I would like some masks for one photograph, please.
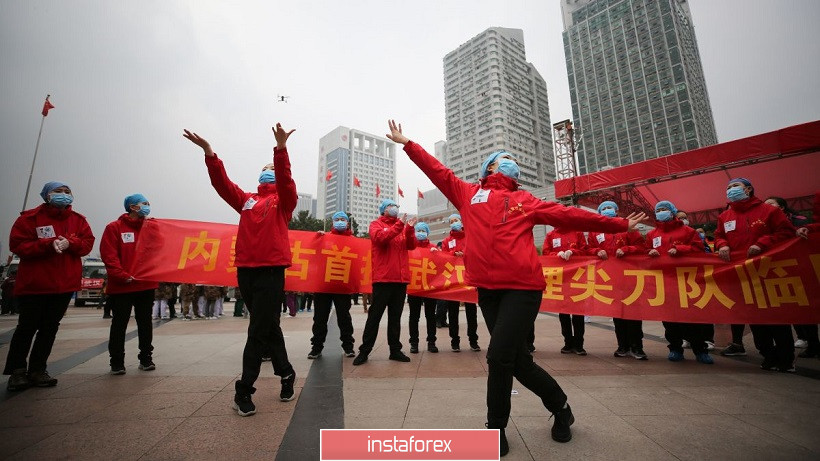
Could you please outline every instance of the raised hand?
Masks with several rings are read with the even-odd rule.
[[[629,214],[626,218],[629,222],[628,230],[630,231],[635,230],[638,224],[646,223],[650,220],[644,212],[640,212],[634,213]]]
[[[386,135],[388,139],[403,145],[409,142],[409,138],[403,135],[402,130],[401,124],[397,125],[394,120],[389,120],[388,125],[391,133]]]
[[[185,128],[183,136],[198,146],[202,148],[206,157],[210,157],[215,155],[209,143],[203,138],[197,134],[186,129]]]
[[[418,218],[416,217],[412,217],[408,219],[407,218],[406,224],[412,227],[414,227],[417,222],[418,222]]]
[[[272,127],[272,131],[274,132],[275,138],[277,142],[277,147],[282,148],[286,148],[286,143],[289,137],[295,130],[295,129],[288,131],[282,128],[281,123],[277,123],[275,127]]]

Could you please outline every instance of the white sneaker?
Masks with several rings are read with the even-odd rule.
[[[169,320],[169,317],[165,316],[166,317],[161,317],[162,320]]]
[[[808,345],[807,341],[800,339],[799,339],[794,342],[794,347],[797,348],[806,348]]]
[[[715,345],[714,342],[710,341],[705,341],[707,348],[707,350],[711,351],[715,349]]]
[[[682,343],[682,348],[689,348],[691,347],[690,343],[686,340],[683,340]]]
[[[584,323],[591,323],[592,317],[590,316],[584,316]]]

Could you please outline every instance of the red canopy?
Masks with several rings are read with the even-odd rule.
[[[573,199],[577,203],[595,208],[602,200],[613,199],[632,203],[618,203],[621,207],[646,209],[661,200],[671,200],[679,209],[691,212],[720,209],[726,206],[725,190],[729,179],[742,176],[752,182],[757,197],[765,198],[772,195],[787,198],[812,196],[819,188],[820,158],[820,120],[763,134],[645,161],[612,169],[557,181],[555,185],[556,199]]]

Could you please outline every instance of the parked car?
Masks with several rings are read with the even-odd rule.
[[[107,272],[103,262],[97,259],[87,258],[83,263],[83,270],[81,282],[81,290],[76,293],[75,306],[82,307],[89,303],[96,303],[99,305],[103,304],[105,296],[104,289],[107,279]]]

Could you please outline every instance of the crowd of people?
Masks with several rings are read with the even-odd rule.
[[[281,314],[314,309],[309,359],[320,359],[326,342],[331,309],[335,307],[342,350],[355,367],[364,365],[373,351],[383,315],[387,314],[388,359],[408,363],[401,341],[401,318],[406,299],[410,309],[409,338],[411,355],[419,352],[419,322],[424,312],[427,352],[438,353],[436,329],[447,325],[452,352],[460,352],[459,303],[406,293],[410,278],[408,250],[444,251],[464,260],[467,284],[476,288],[479,302],[464,304],[469,349],[481,352],[477,315],[480,308],[487,330],[487,428],[499,430],[501,456],[510,450],[504,433],[509,419],[512,377],[537,395],[555,419],[551,431],[554,441],[569,442],[575,417],[560,385],[533,360],[536,319],[546,285],[532,231],[535,224],[555,227],[542,244],[543,252],[566,261],[579,254],[605,259],[641,254],[648,258],[675,258],[686,254],[714,252],[725,261],[755,256],[785,240],[820,230],[816,225],[798,221],[782,199],[773,196],[765,202],[756,197],[752,182],[744,178],[730,179],[726,190],[727,208],[719,217],[712,242],[701,229],[690,228],[687,216],[668,197],[654,205],[654,220],[642,212],[621,216],[617,202],[605,201],[593,212],[541,200],[518,187],[520,168],[513,155],[504,151],[494,152],[479,167],[480,181],[468,184],[403,134],[401,126],[390,120],[388,139],[403,145],[408,156],[460,212],[449,217],[450,233],[439,245],[429,242],[429,225],[399,212],[399,204],[389,199],[380,203],[379,217],[368,226],[372,252],[372,294],[363,305],[367,316],[357,352],[350,310],[356,296],[350,294],[285,292],[285,269],[292,261],[287,229],[297,198],[286,141],[294,131],[274,126],[273,162],[261,168],[257,192],[246,192],[229,179],[222,162],[204,138],[186,129],[183,136],[202,149],[211,184],[222,199],[240,214],[236,243],[237,286],[234,315],[249,317],[241,378],[235,382],[234,408],[241,417],[256,413],[252,397],[263,360],[269,360],[281,382],[280,400],[293,400],[296,375],[288,355],[280,323]],[[4,373],[10,375],[8,390],[57,385],[45,367],[60,323],[73,293],[80,288],[81,258],[90,252],[95,239],[84,217],[73,210],[71,188],[62,182],[47,182],[40,194],[45,203],[21,214],[11,230],[10,249],[21,258],[14,292],[21,312],[10,346]],[[125,375],[125,332],[133,310],[138,330],[139,370],[153,371],[152,319],[175,318],[174,300],[180,300],[182,319],[219,318],[226,287],[163,283],[137,279],[130,271],[139,264],[135,247],[149,225],[150,201],[140,193],[124,198],[124,213],[105,227],[99,250],[108,272],[107,295],[112,318],[108,346],[112,375]],[[761,369],[794,372],[795,346],[790,325],[750,325],[755,345],[764,358]],[[687,342],[699,363],[713,364],[714,326],[693,323],[663,322],[671,362],[681,362]],[[614,356],[646,360],[641,320],[615,319]],[[564,344],[559,352],[584,356],[584,315],[559,315]],[[800,357],[820,356],[817,325],[799,325],[796,331],[807,347]],[[351,236],[349,216],[340,210],[333,215],[332,235]],[[725,355],[746,354],[742,343],[743,325],[733,326],[733,341],[721,352]],[[653,227],[644,237],[636,228],[651,221]]]

